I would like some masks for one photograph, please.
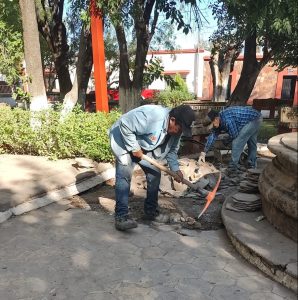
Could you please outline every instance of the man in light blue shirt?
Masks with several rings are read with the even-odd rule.
[[[137,227],[137,223],[128,216],[128,202],[131,179],[134,167],[138,163],[145,173],[147,181],[147,196],[144,203],[145,218],[153,221],[158,214],[158,194],[161,175],[160,170],[150,164],[142,159],[142,155],[145,154],[159,160],[166,159],[171,170],[177,173],[175,180],[179,182],[183,179],[183,175],[179,168],[177,153],[180,145],[180,138],[182,134],[186,136],[191,136],[191,126],[195,118],[194,112],[189,105],[181,105],[172,109],[157,105],[145,105],[134,109],[125,114],[118,120],[113,125],[110,130],[110,142],[112,150],[116,158],[116,181],[115,190],[116,196],[115,219],[115,227],[119,230],[125,230]]]

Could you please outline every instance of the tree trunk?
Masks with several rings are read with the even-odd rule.
[[[151,25],[150,22],[150,18],[155,2],[156,1],[148,1],[144,8],[144,1],[139,1],[139,0],[134,2],[134,9],[137,13],[133,15],[137,41],[137,45],[134,69],[132,80],[130,78],[129,60],[128,58],[127,43],[124,28],[122,24],[116,23],[115,28],[119,47],[120,55],[119,87],[120,107],[123,113],[124,113],[140,105],[141,93],[143,86],[143,73],[146,60],[146,57],[150,42],[155,30],[158,17],[157,11]],[[151,26],[151,32],[149,32],[149,23]]]
[[[22,20],[23,30],[24,47],[26,67],[26,73],[30,79],[28,84],[29,88],[29,92],[31,96],[30,110],[37,111],[48,108],[45,86],[43,77],[43,73],[41,55],[40,48],[39,35],[34,0],[19,0]]]
[[[79,99],[79,91],[83,89],[85,92],[84,99],[86,94],[86,90],[92,66],[92,62],[90,67],[90,61],[89,65],[86,65],[88,59],[85,55],[88,55],[92,57],[91,53],[92,49],[90,49],[91,37],[90,30],[86,30],[84,24],[81,31],[80,39],[79,52],[76,68],[76,73],[72,87],[72,88],[65,96],[63,104],[63,108],[61,112],[61,117],[63,121],[64,117],[71,111]],[[80,98],[80,103],[83,109],[85,105]],[[89,69],[89,75],[87,79],[87,73]],[[89,68],[86,70],[86,66]]]
[[[131,104],[133,108],[140,105],[141,94],[143,86],[143,76],[145,63],[150,41],[150,37],[148,27],[143,20],[135,20],[135,25],[137,40],[137,47],[136,52],[135,67],[133,77],[133,84]]]
[[[69,68],[68,53],[69,47],[67,43],[67,38],[66,29],[64,24],[62,20],[63,16],[64,0],[52,1],[47,4],[49,6],[46,6],[45,1],[36,0],[36,11],[38,26],[39,31],[46,41],[53,54],[56,73],[58,77],[60,92],[60,97],[63,99],[66,94],[71,90],[72,84],[70,76],[68,66]]]
[[[90,76],[92,69],[93,64],[92,47],[92,43],[90,27],[88,28],[90,29],[86,29],[84,34],[85,38],[85,44],[82,55],[83,59],[82,68],[83,68],[80,82],[79,81],[78,92],[78,102],[84,109],[85,107],[86,93],[87,92],[88,84],[90,77]]]
[[[229,103],[230,106],[238,105],[242,106],[246,105],[247,101],[249,98],[254,87],[255,83],[263,65],[258,62],[256,56],[256,34],[255,30],[252,34],[245,39],[244,57],[243,61],[243,65],[240,77],[235,89],[232,94]]]
[[[212,100],[216,102],[225,102],[228,97],[227,91],[228,93],[228,86],[230,73],[233,69],[234,63],[239,54],[239,45],[234,45],[236,46],[231,45],[228,50],[224,49],[225,50],[216,49],[214,45],[214,53],[211,57],[209,64],[211,69],[211,73],[213,82],[213,96]]]
[[[136,90],[132,87],[128,89],[123,87],[120,87],[119,85],[119,99],[124,99],[128,101],[122,101],[120,106],[121,110],[123,113],[128,111],[138,106],[139,106],[139,101],[137,105],[133,105],[133,101],[132,103],[131,99],[139,99],[140,94],[139,90]]]
[[[68,65],[62,57],[57,58],[59,59],[55,59],[55,67],[58,79],[59,84],[60,96],[61,100],[71,89],[72,87],[72,84],[69,72]]]
[[[125,34],[124,27],[120,24],[119,24],[115,26],[116,33],[119,49],[120,54],[119,77],[119,102],[122,113],[124,113],[130,110],[133,106],[130,104],[132,95],[131,93],[132,87],[132,83],[130,79],[129,68],[129,64],[127,44]]]

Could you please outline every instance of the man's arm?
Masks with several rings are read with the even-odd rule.
[[[120,131],[122,136],[125,147],[126,148],[128,152],[137,152],[141,150],[141,148],[136,138],[136,135],[141,135],[146,133],[147,123],[147,116],[142,112],[137,112],[139,113],[129,114],[125,115],[127,116],[123,116],[119,124]]]
[[[179,171],[178,155],[177,155],[180,145],[180,141],[181,137],[176,137],[174,142],[171,147],[169,152],[167,153],[166,158],[167,161],[171,170],[175,172]]]
[[[208,136],[207,141],[205,145],[204,152],[207,153],[210,149],[214,143],[218,136],[218,133],[216,131],[212,131],[212,133]]]

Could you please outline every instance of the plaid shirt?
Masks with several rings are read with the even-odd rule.
[[[205,147],[204,151],[206,154],[214,143],[218,136],[222,131],[227,132],[232,139],[236,138],[243,127],[250,122],[257,119],[261,117],[261,113],[258,111],[250,107],[240,106],[234,106],[223,110],[219,114],[220,120],[220,124],[219,128],[214,128],[211,133],[208,137]]]

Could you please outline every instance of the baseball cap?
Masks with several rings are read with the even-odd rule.
[[[181,125],[182,129],[183,136],[190,137],[192,137],[192,133],[191,126],[192,124],[195,120],[195,114],[191,107],[188,105],[180,105],[180,106],[173,108],[170,112],[170,117],[174,117],[179,124]]]
[[[207,115],[210,120],[210,122],[213,122],[215,118],[219,116],[219,112],[212,109],[208,112],[208,113]]]

